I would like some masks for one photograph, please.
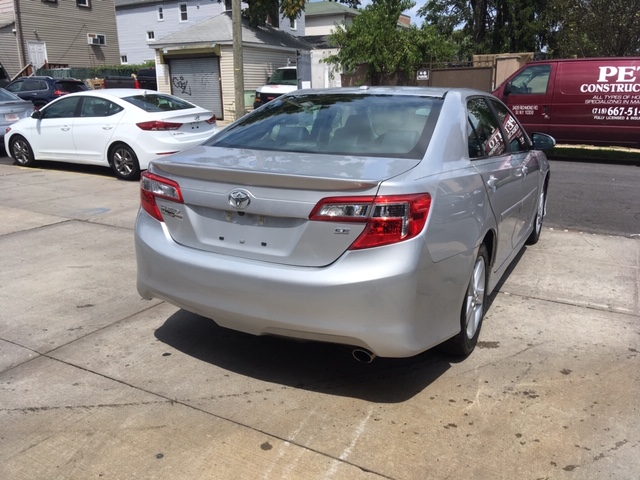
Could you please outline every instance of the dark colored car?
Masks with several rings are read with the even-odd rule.
[[[72,93],[90,89],[83,81],[71,78],[55,78],[47,76],[31,76],[19,78],[8,84],[5,88],[23,99],[32,101],[36,109],[61,96]]]
[[[157,81],[155,68],[144,68],[139,70],[137,74],[129,76],[105,76],[103,88],[133,88],[140,89],[157,90]]]

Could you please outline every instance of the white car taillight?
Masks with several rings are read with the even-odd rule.
[[[178,129],[183,125],[180,123],[160,121],[145,121],[147,122],[142,122],[135,124],[141,129],[147,131],[159,131],[176,130]]]
[[[351,250],[375,247],[400,242],[417,236],[423,229],[426,223],[431,203],[431,196],[427,193],[419,194],[370,197],[335,197],[322,199],[314,208],[309,218],[314,221],[328,221],[350,223],[367,223],[365,229],[349,248]]]
[[[178,203],[184,203],[181,190],[179,184],[172,180],[145,171],[141,175],[141,205],[143,209],[158,221],[163,222],[164,220],[156,201],[157,197],[172,201]]]

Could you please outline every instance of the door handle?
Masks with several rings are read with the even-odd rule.
[[[67,131],[70,130],[70,127],[68,126],[65,126],[61,127],[62,132],[63,131]]]
[[[105,125],[107,126],[103,126],[102,129],[106,130],[110,130],[114,127],[110,125]]]
[[[498,179],[494,175],[490,175],[490,176],[486,183],[487,183],[488,187],[492,189],[493,193],[494,192],[498,189],[497,188],[496,184]]]

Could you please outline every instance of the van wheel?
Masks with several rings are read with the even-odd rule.
[[[458,334],[445,342],[441,345],[441,349],[449,353],[462,356],[467,356],[473,351],[477,343],[486,309],[487,289],[488,254],[485,245],[481,245],[475,260],[473,269],[461,310],[460,318],[461,330]]]
[[[123,143],[119,143],[111,148],[109,155],[109,162],[111,167],[118,178],[126,180],[138,180],[140,177],[140,169],[137,157],[134,151],[127,145]]]
[[[29,167],[35,165],[35,160],[32,148],[26,139],[19,135],[17,135],[11,139],[9,149],[10,147],[10,154],[13,158],[15,164]]]
[[[535,218],[532,232],[529,236],[526,241],[526,245],[532,245],[536,244],[539,240],[542,230],[543,220],[546,215],[546,207],[547,197],[546,188],[544,185],[540,192],[538,200],[538,204]]]

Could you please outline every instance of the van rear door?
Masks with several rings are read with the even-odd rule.
[[[553,88],[557,66],[555,62],[547,62],[543,63],[534,63],[526,66],[507,83],[502,87],[504,92],[502,98],[516,116],[530,136],[533,132],[549,133],[549,127],[551,119],[551,109],[553,94]]]

